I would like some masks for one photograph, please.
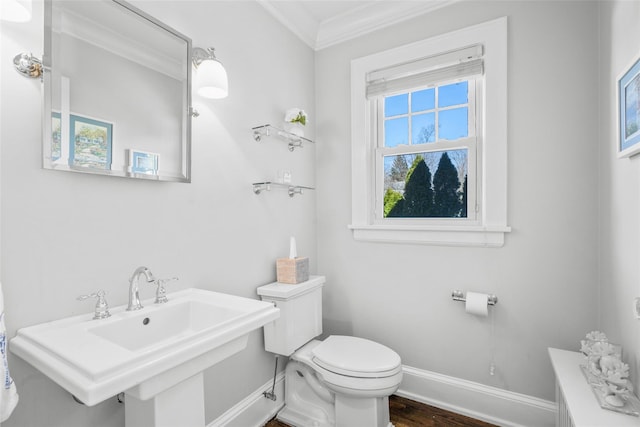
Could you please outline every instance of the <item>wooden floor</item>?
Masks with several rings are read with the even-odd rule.
[[[389,397],[390,414],[391,422],[397,427],[495,427],[494,425],[453,413],[431,406],[393,395]],[[288,425],[274,419],[267,423],[265,427],[289,427]],[[355,427],[368,427],[366,426],[352,426]]]

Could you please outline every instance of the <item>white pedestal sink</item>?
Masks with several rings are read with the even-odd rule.
[[[157,427],[169,426],[204,427],[203,371],[246,347],[249,333],[278,318],[280,313],[271,303],[193,288],[168,294],[169,303],[157,305],[150,300],[145,302],[142,310],[127,313],[124,305],[111,310],[112,316],[101,320],[92,320],[92,314],[71,317],[21,329],[11,341],[10,349],[15,354],[31,364],[88,406],[92,406],[124,391],[126,395],[126,426]]]

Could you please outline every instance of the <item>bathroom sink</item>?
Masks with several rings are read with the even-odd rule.
[[[20,329],[10,343],[11,351],[35,367],[87,405],[94,405],[123,391],[141,400],[149,399],[245,348],[249,333],[278,318],[280,313],[271,303],[193,288],[168,294],[169,303],[154,304],[153,299],[143,302],[144,308],[136,311],[125,311],[125,305],[111,309],[111,318],[93,321],[93,314],[80,315]]]
[[[130,351],[137,351],[166,342],[174,342],[179,339],[225,323],[241,316],[245,312],[237,308],[219,307],[212,309],[211,304],[190,300],[171,305],[164,306],[152,311],[143,310],[134,312],[134,314],[125,313],[120,315],[116,321],[87,328],[88,332],[103,338]]]

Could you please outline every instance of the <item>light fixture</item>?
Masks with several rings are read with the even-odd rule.
[[[228,97],[228,80],[226,70],[220,61],[215,57],[214,48],[203,49],[197,47],[193,49],[192,58],[193,64],[197,71],[194,81],[197,89],[197,93],[203,97],[216,99]]]
[[[43,69],[43,65],[41,60],[34,56],[30,53],[20,53],[14,57],[13,62],[15,69],[22,75],[26,77],[37,78],[42,77]]]
[[[27,22],[31,20],[32,8],[32,0],[0,0],[0,19],[5,21],[20,22]]]

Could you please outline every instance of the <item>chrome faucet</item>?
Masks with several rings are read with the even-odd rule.
[[[139,277],[144,274],[148,283],[151,283],[155,281],[155,279],[153,275],[149,269],[143,266],[136,269],[129,280],[130,285],[129,288],[129,301],[127,311],[131,311],[138,310],[144,308],[140,302],[138,285]]]
[[[100,290],[94,293],[86,295],[81,295],[77,297],[77,301],[83,301],[89,298],[96,298],[97,302],[95,307],[93,320],[104,319],[110,317],[109,307],[107,302],[105,298],[106,293],[104,290]]]

